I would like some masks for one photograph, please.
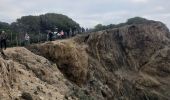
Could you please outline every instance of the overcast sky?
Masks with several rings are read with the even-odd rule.
[[[15,21],[16,19],[26,15],[38,15],[48,13],[60,13],[66,15],[70,17],[84,27],[92,27],[100,23],[105,25],[110,24],[117,24],[121,22],[124,22],[129,18],[137,16],[160,21],[164,22],[170,29],[170,0],[0,0],[0,21],[10,23]]]

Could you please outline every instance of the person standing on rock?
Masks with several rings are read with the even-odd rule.
[[[61,37],[62,39],[64,36],[64,31],[62,29],[60,33]]]
[[[30,44],[30,37],[27,32],[25,35],[25,44],[26,46]]]
[[[49,39],[47,40],[52,41],[53,35],[53,34],[50,30],[48,33],[48,37]]]
[[[5,31],[2,31],[0,35],[0,43],[2,51],[4,47],[5,51],[7,46],[7,45],[6,41],[7,43],[7,35]]]

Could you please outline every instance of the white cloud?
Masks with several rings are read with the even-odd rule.
[[[150,1],[148,0],[131,0],[132,2],[137,3],[146,3]]]
[[[160,21],[166,24],[168,28],[169,27],[170,29],[170,23],[168,23],[170,20],[169,21],[170,17],[170,13],[164,13],[162,14],[154,14],[148,15],[144,15],[141,17],[146,17],[144,18],[155,20]]]
[[[169,4],[170,6],[170,0],[71,0],[73,1],[65,0],[1,0],[0,3],[0,10],[1,8],[0,17],[0,21],[4,21],[9,22],[15,21],[18,18],[25,15],[37,15],[47,13],[49,12],[60,13],[67,15],[72,18],[76,21],[82,26],[88,27],[92,27],[99,23],[106,24],[113,24],[123,22],[127,19],[131,17],[140,16],[150,16],[149,19],[153,19],[162,21],[168,25],[170,28],[170,19],[169,15],[170,11]]]
[[[166,9],[162,6],[157,6],[155,9],[155,10],[160,11],[162,11]]]

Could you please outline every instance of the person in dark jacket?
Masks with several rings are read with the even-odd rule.
[[[49,30],[48,37],[49,39],[47,40],[52,41],[53,37],[53,33],[50,31]]]
[[[3,48],[6,49],[7,45],[6,47],[7,43],[6,45],[7,39],[7,35],[5,31],[2,31],[0,35],[0,45],[2,50]]]

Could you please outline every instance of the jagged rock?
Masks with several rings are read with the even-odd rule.
[[[88,56],[86,52],[85,51],[85,47],[83,46],[81,46],[75,43],[75,41],[70,40],[68,41],[56,41],[48,43],[34,45],[29,48],[30,49],[34,51],[32,52],[36,52],[36,53],[45,57],[56,63],[59,69],[72,81],[79,85],[83,84],[86,80],[87,75],[88,63]],[[42,50],[43,49],[45,50]]]
[[[65,83],[66,79],[60,80],[62,81],[57,81],[59,77],[60,79],[64,77],[61,72],[57,69],[56,65],[51,64],[48,60],[43,57],[36,55],[24,48],[20,47],[15,47],[17,48],[9,48],[4,52],[6,56],[10,58],[10,60],[5,60],[2,58],[0,58],[0,94],[1,100],[13,100],[16,98],[21,99],[27,97],[31,95],[32,99],[35,100],[39,100],[38,98],[42,97],[46,100],[52,99],[54,100],[57,96],[59,99],[57,100],[60,100],[64,98],[63,94],[67,94],[68,90],[69,92],[69,88]],[[51,90],[52,96],[49,96],[46,92]],[[29,95],[22,94],[21,92],[25,93],[24,91],[28,91],[26,93],[29,93]],[[37,87],[41,87],[38,90]],[[59,91],[55,91],[56,88]],[[36,90],[36,95],[35,93]]]

